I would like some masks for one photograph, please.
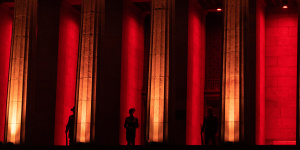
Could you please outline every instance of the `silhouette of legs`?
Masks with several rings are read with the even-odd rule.
[[[210,140],[210,136],[205,135],[205,145],[208,145]]]
[[[127,140],[127,145],[133,145],[134,147],[135,143],[135,139],[129,139],[131,140]]]
[[[127,145],[135,145],[135,132],[131,131],[127,131],[126,134]]]
[[[69,130],[69,146],[71,146],[75,143],[74,138],[73,132],[70,132]]]
[[[73,144],[73,142],[70,138],[69,142],[69,146],[72,146]]]
[[[215,136],[211,134],[205,134],[205,145],[209,145],[209,141],[211,140],[213,145],[217,145],[216,144]]]
[[[217,145],[216,144],[215,136],[212,136],[211,138],[213,145]]]

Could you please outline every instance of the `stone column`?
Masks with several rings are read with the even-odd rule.
[[[300,51],[300,46],[299,42],[300,38],[300,30],[299,32],[300,26],[300,0],[298,0],[298,43],[297,60],[297,65],[298,63],[297,68],[298,66],[297,71],[297,100],[295,101],[297,101],[296,105],[297,103],[296,115],[297,119],[296,117],[296,145],[300,146],[300,72],[299,74],[300,66],[300,53],[299,49]]]
[[[95,116],[96,98],[96,92],[97,70],[97,55],[100,48],[101,31],[102,25],[102,21],[104,13],[104,0],[82,0],[81,18],[80,37],[79,43],[78,66],[77,82],[76,103],[76,142],[81,142],[88,143],[94,141]]]
[[[243,109],[239,109],[243,102],[243,53],[244,41],[243,32],[243,22],[244,16],[243,7],[247,0],[246,1],[234,0],[225,0],[224,15],[224,40],[223,63],[223,72],[222,95],[222,123],[221,134],[222,141],[227,142],[239,142],[240,138],[240,116],[242,113]]]
[[[36,22],[37,0],[15,0],[14,11],[14,16],[12,38],[9,75],[7,105],[5,141],[14,143],[19,144],[24,142],[25,130],[26,105],[27,97],[27,88],[28,66],[28,59],[29,53],[34,47],[35,40],[36,36]]]
[[[167,141],[168,136],[168,114],[169,92],[169,62],[171,42],[171,22],[172,18],[173,6],[175,2],[174,0],[152,0],[151,17],[151,42],[150,47],[149,74],[148,97],[148,124],[147,128],[148,140],[152,142],[160,142]]]

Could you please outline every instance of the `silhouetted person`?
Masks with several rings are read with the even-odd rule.
[[[216,143],[215,138],[218,128],[218,124],[217,117],[213,114],[213,110],[210,106],[208,109],[208,116],[204,118],[203,125],[201,129],[201,135],[204,130],[205,134],[205,145],[208,145],[210,140],[211,140],[214,146]]]
[[[67,124],[66,127],[65,133],[67,134],[69,130],[69,137],[68,135],[69,139],[69,144],[70,146],[74,144],[74,131],[75,115],[75,109],[74,107],[70,110],[74,113],[73,114],[69,116],[69,119]]]
[[[139,126],[138,121],[138,119],[133,116],[133,113],[136,111],[134,110],[136,109],[133,108],[129,109],[129,112],[130,116],[126,118],[124,125],[124,126],[126,129],[126,135],[127,145],[135,145],[135,140],[136,128],[140,127]]]

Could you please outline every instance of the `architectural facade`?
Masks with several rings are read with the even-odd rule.
[[[209,107],[213,108],[214,113],[218,120],[217,144],[229,142],[257,145],[300,145],[300,118],[299,41],[298,24],[300,9],[299,0],[5,0],[1,0],[0,8],[0,141],[24,145],[66,145],[65,129],[73,107],[75,108],[74,139],[77,142],[101,145],[126,145],[126,134],[124,123],[130,108],[135,108],[135,116],[139,121],[139,127],[136,131],[136,145],[144,145],[150,142],[174,145],[203,145],[201,128]]]

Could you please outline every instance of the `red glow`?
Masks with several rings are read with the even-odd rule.
[[[9,70],[10,49],[11,45],[12,25],[12,17],[11,17],[9,12],[9,8],[3,4],[0,4],[0,55],[0,104],[0,141],[4,140],[5,120],[6,109],[7,93],[8,76]]]
[[[74,105],[75,101],[76,76],[77,74],[77,65],[78,47],[79,35],[80,13],[75,10],[70,6],[62,1],[61,8],[60,16],[59,37],[59,44],[58,59],[57,82],[56,108],[55,121],[55,145],[66,145],[65,138],[65,133],[66,125],[68,121],[69,117],[72,113],[70,110]]]
[[[296,140],[296,97],[297,75],[297,48],[298,18],[297,11],[290,9],[283,13],[277,8],[267,8],[266,15],[266,28],[265,71],[266,75],[265,80],[265,126],[265,137],[267,145],[272,144],[275,142],[284,144],[284,141],[290,141],[291,143]]]
[[[141,133],[141,116],[142,110],[141,105],[143,78],[144,54],[144,39],[143,18],[140,11],[135,8],[129,0],[124,2],[123,17],[123,26],[122,41],[121,80],[121,88],[120,95],[121,93],[120,104],[120,132],[119,141],[120,145],[127,145],[126,136],[126,131],[124,127],[125,118],[129,116],[128,110],[131,108],[135,108],[136,110],[134,116],[138,118],[140,126],[136,131],[136,137],[135,144],[140,146],[142,142]]]
[[[289,7],[286,5],[284,5],[283,8],[286,9]]]
[[[190,1],[189,6],[189,16],[188,21],[189,25],[188,34],[188,57],[187,80],[187,91],[186,126],[186,145],[201,145],[201,132],[200,125],[202,124],[204,116],[204,93],[205,71],[205,23],[203,14],[202,9],[198,7],[197,1]]]
[[[296,145],[296,141],[273,141],[273,144],[271,145]]]
[[[221,8],[217,8],[217,11],[222,11],[222,9]]]
[[[257,18],[256,27],[257,31],[256,38],[256,132],[256,144],[259,145],[264,145],[265,143],[265,7],[261,0],[257,0]]]

